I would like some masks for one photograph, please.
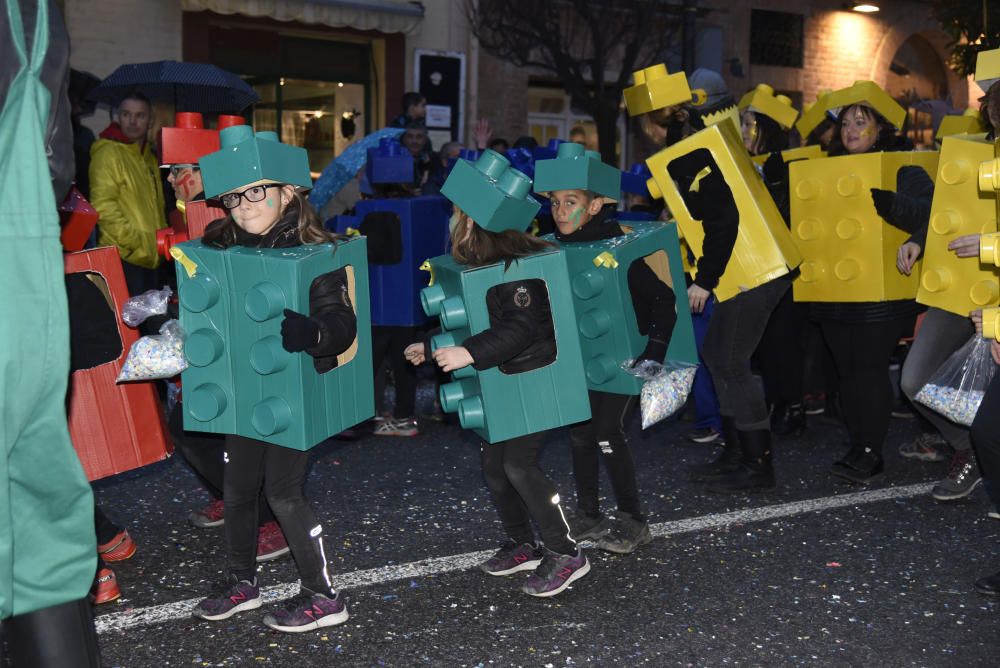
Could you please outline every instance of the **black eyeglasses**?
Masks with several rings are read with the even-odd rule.
[[[169,167],[169,174],[175,178],[184,170],[189,169],[193,171],[200,171],[200,167],[195,164],[174,164]]]
[[[255,203],[264,200],[266,196],[266,192],[268,188],[281,188],[282,184],[266,184],[251,187],[239,192],[229,193],[220,196],[219,200],[226,209],[236,209],[240,204],[241,198],[245,198],[248,202]]]

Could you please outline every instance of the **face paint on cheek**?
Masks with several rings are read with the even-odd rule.
[[[274,202],[272,198],[267,198],[266,203],[268,208],[274,208]]]
[[[569,215],[568,219],[573,225],[573,229],[574,231],[580,227],[580,221],[584,211],[583,207],[578,207]]]
[[[860,133],[860,137],[865,139],[872,137],[876,135],[876,130],[874,126],[870,126],[863,129]]]
[[[194,178],[190,171],[183,173],[179,178],[175,179],[174,184],[175,193],[180,197],[178,198],[188,202],[197,193],[193,192],[194,188]]]

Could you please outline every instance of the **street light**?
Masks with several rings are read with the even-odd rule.
[[[873,13],[880,11],[879,5],[872,3],[867,3],[855,2],[852,7],[853,11],[864,13]]]

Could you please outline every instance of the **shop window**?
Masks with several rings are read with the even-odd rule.
[[[804,44],[804,18],[803,14],[753,9],[751,13],[750,32],[750,62],[754,65],[763,65],[801,68],[803,64]]]

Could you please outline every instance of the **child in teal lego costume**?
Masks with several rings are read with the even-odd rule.
[[[342,623],[349,617],[344,602],[333,588],[323,546],[322,527],[302,493],[309,453],[241,436],[227,435],[224,493],[226,538],[229,574],[225,583],[197,606],[194,615],[211,621],[226,619],[236,613],[262,606],[255,565],[259,490],[263,484],[265,495],[287,538],[301,578],[301,592],[285,606],[264,617],[265,625],[280,631],[299,632]],[[222,150],[200,160],[206,196],[220,199],[229,215],[208,225],[201,243],[216,247],[283,248],[334,241],[298,189],[311,187],[306,151],[279,143],[274,133],[253,133],[248,126],[237,126],[221,131]],[[356,338],[356,317],[349,298],[346,271],[341,269],[316,278],[309,292],[310,314],[285,310],[281,330],[281,345],[290,353],[308,353],[326,368],[336,367],[336,356],[348,349]]]
[[[482,470],[509,539],[480,569],[497,577],[524,571],[534,571],[521,589],[527,594],[542,597],[554,596],[591,570],[588,560],[571,536],[557,490],[539,466],[538,459],[546,431],[492,443],[483,442],[481,452]],[[458,264],[483,268],[503,261],[507,267],[525,257],[550,250],[552,245],[521,232],[529,225],[539,205],[530,198],[530,178],[509,167],[508,160],[488,149],[475,165],[461,160],[441,191],[456,205],[452,221],[452,256]],[[405,356],[416,365],[431,357],[444,372],[453,372],[470,366],[480,373],[497,366],[505,374],[526,373],[552,364],[556,358],[556,341],[550,300],[567,299],[567,295],[549,295],[544,280],[530,279],[502,283],[484,294],[489,312],[490,328],[464,339],[459,346],[439,347],[432,352],[422,343],[409,346]],[[499,213],[483,214],[481,188],[502,190],[504,183],[508,186],[500,199]],[[537,524],[545,547],[537,545],[531,520]],[[479,219],[470,218],[465,209],[476,211]],[[501,174],[496,180],[489,178],[495,171]],[[485,173],[477,170],[489,164]]]
[[[578,540],[595,540],[600,548],[617,553],[632,553],[638,546],[651,542],[651,536],[640,502],[633,460],[625,434],[625,423],[635,403],[635,395],[589,389],[592,420],[570,428],[578,511],[570,523],[573,537]],[[608,205],[620,197],[620,170],[601,162],[599,155],[571,142],[560,145],[556,159],[536,163],[535,191],[550,196],[556,238],[562,244],[588,243],[623,236],[625,232],[614,216],[614,209]],[[636,359],[664,362],[677,318],[675,294],[644,261],[636,261],[628,268],[627,279],[639,332],[648,336],[648,342]],[[603,457],[619,508],[613,518],[605,518],[599,510],[599,452]],[[625,313],[615,313],[612,318],[626,317]]]

